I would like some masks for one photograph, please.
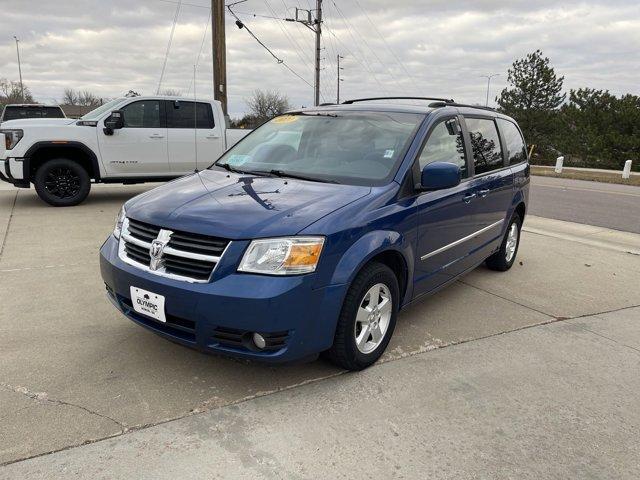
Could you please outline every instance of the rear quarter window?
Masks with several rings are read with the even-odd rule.
[[[498,119],[497,122],[505,141],[509,161],[509,165],[514,165],[527,160],[527,155],[525,143],[520,131],[513,122],[503,119]]]

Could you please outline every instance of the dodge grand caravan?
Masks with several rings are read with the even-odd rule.
[[[109,300],[131,320],[171,340],[198,349],[272,362],[289,361],[324,353],[334,362],[345,369],[360,370],[378,360],[392,336],[399,310],[450,283],[483,262],[492,270],[507,271],[515,261],[528,198],[529,170],[526,146],[521,132],[514,120],[493,110],[459,104],[451,100],[420,98],[427,103],[408,105],[397,99],[364,99],[290,112],[268,121],[226,152],[209,168],[178,179],[128,200],[118,216],[115,228],[101,249],[101,271]]]

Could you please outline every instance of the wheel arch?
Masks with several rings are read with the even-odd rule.
[[[368,264],[375,261],[385,264],[394,272],[398,281],[400,291],[401,305],[407,304],[412,294],[411,279],[413,275],[414,261],[414,251],[411,245],[403,235],[394,231],[373,231],[363,236],[350,247],[343,255],[336,267],[331,282],[333,284],[351,284],[358,273]]]
[[[91,178],[97,181],[101,181],[101,176],[98,159],[96,155],[91,148],[80,142],[70,141],[59,142],[53,141],[40,141],[31,146],[25,154],[25,159],[27,163],[25,170],[29,172],[29,179],[33,181],[37,169],[48,160],[55,158],[63,157],[77,162],[85,169]]]

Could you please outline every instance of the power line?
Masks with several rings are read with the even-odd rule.
[[[281,64],[297,77],[309,86],[313,87],[308,81],[289,66],[284,60],[280,58],[268,47],[246,26],[235,13],[231,8],[231,5],[227,6],[227,7],[232,16],[236,19],[236,24],[240,29],[244,28],[256,42],[262,46],[277,62],[279,64]]]
[[[174,33],[178,18],[181,6],[181,0],[179,0],[177,5],[169,38],[161,72],[157,90],[156,94],[159,94],[163,78],[165,71],[170,50]]]
[[[414,78],[410,73],[406,67],[400,60],[399,58],[391,48],[385,38],[371,19],[364,8],[363,8],[358,0],[355,0],[355,2],[360,9],[364,14],[371,25],[375,31],[381,39],[391,54],[409,78],[413,84],[413,85],[417,90],[417,85]]]
[[[212,11],[210,7],[206,23],[205,28],[200,47],[199,52],[196,58],[195,67],[193,67],[197,70],[204,45],[208,31],[212,13]],[[190,93],[192,85],[194,89],[194,95],[196,86],[195,84],[196,80],[195,73],[194,76],[190,83],[187,93],[187,95]]]

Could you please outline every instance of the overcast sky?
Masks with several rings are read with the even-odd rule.
[[[537,0],[324,0],[322,101],[336,101],[336,54],[344,55],[342,98],[389,94],[447,96],[463,102],[484,102],[487,82],[480,75],[500,73],[492,82],[492,98],[505,86],[507,69],[514,60],[540,47],[559,73],[565,76],[565,89],[583,87],[607,89],[616,94],[640,94],[640,0],[575,1]],[[39,101],[60,101],[65,87],[90,90],[103,97],[117,97],[131,89],[150,95],[156,91],[178,0],[0,0],[0,78],[19,79],[13,35],[20,37],[23,79]],[[237,116],[246,110],[245,100],[255,88],[270,89],[286,93],[294,106],[313,104],[313,89],[280,64],[227,15],[228,90],[231,116]],[[271,50],[309,83],[313,83],[314,34],[302,25],[261,16],[293,17],[296,7],[311,8],[311,0],[249,0],[234,7],[239,16]],[[180,9],[162,86],[192,95],[193,66],[204,43],[197,72],[197,95],[212,95],[211,38],[208,25],[209,3],[205,0],[184,0]]]

